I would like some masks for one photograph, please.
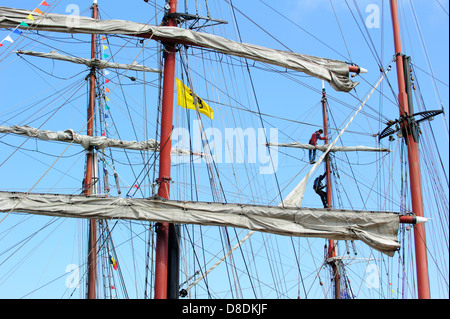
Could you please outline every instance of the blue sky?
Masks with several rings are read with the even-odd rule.
[[[333,109],[333,126],[341,127],[380,76],[379,63],[385,68],[393,67],[381,89],[371,98],[368,105],[343,138],[344,145],[361,145],[376,146],[376,139],[370,136],[385,128],[376,117],[395,120],[399,113],[395,103],[397,87],[390,14],[386,1],[356,1],[345,1],[311,0],[280,0],[273,3],[267,0],[235,1],[237,26],[225,1],[208,1],[211,16],[229,21],[228,25],[214,27],[213,32],[240,42],[237,29],[243,42],[356,63],[369,70],[368,74],[354,78],[361,83],[350,95],[335,91],[327,85],[330,105]],[[322,84],[320,80],[304,76],[276,73],[261,64],[249,64],[255,92],[250,85],[249,76],[240,62],[230,59],[226,64],[214,63],[222,57],[208,53],[206,66],[200,55],[189,57],[190,74],[198,95],[212,102],[216,117],[214,122],[204,122],[205,126],[222,130],[234,126],[246,129],[250,127],[261,128],[259,117],[243,112],[231,113],[229,106],[258,110],[271,116],[264,117],[264,128],[278,128],[278,142],[307,142],[312,132],[323,124],[320,104]],[[87,36],[53,34],[45,38],[25,33],[20,36],[0,29],[0,41],[10,34],[15,43],[4,42],[0,50],[0,113],[1,125],[22,124],[54,130],[74,129],[80,131],[85,124],[86,86],[83,80],[87,74],[84,67],[32,58],[20,59],[11,51],[21,49],[47,52],[51,50],[87,58],[90,50]],[[412,56],[417,86],[415,105],[422,101],[427,110],[444,109],[447,116],[438,115],[432,124],[434,137],[428,134],[423,143],[425,154],[429,150],[436,151],[435,140],[448,177],[448,127],[449,39],[448,0],[413,0],[399,2],[404,53]],[[18,260],[8,266],[11,271],[20,264],[21,283],[5,272],[0,280],[0,297],[21,297],[49,282],[56,282],[37,290],[32,297],[60,297],[64,294],[65,266],[82,263],[82,253],[75,243],[86,239],[83,222],[57,220],[33,238],[32,244],[24,245],[22,256],[31,254],[31,261]],[[61,155],[66,146],[27,141],[22,152],[12,153],[14,149],[6,144],[1,145],[2,179],[0,190],[41,191],[78,193],[82,180],[84,153],[77,147],[70,147],[60,160],[47,154]],[[281,188],[284,197],[299,182],[308,168],[306,151],[282,149],[278,154],[279,166],[276,177],[252,175],[259,166],[222,164],[220,168],[227,172],[221,178],[230,202],[251,201],[278,205],[277,188]],[[155,137],[157,92],[150,84],[145,90],[132,82],[122,81],[126,86],[123,94],[119,85],[110,86],[111,112],[123,139],[138,140]],[[161,22],[160,2],[156,19],[154,7],[141,1],[99,1],[101,19],[118,19],[154,24]],[[134,61],[153,67],[159,66],[153,42],[144,42],[147,49],[143,51],[138,39],[126,40],[110,37],[107,50],[116,62],[127,63]],[[343,182],[342,187],[350,189],[351,199],[343,199],[343,209],[353,205],[362,210],[363,204],[374,210],[380,203],[369,200],[374,171],[364,168],[374,161],[373,155],[359,154],[347,160],[355,165],[355,174],[368,185],[367,193],[356,195],[352,182]],[[1,224],[7,248],[19,242],[37,226],[42,228],[50,220],[11,215]],[[189,187],[190,171],[188,166],[173,165],[173,194],[176,199],[192,199]],[[91,1],[47,1],[51,12],[64,14],[72,12],[75,3],[82,15],[90,15]],[[205,168],[194,167],[198,170],[200,200],[212,200]],[[125,192],[132,187],[140,168],[135,173],[124,168],[120,173],[122,186]],[[33,9],[39,6],[39,0],[14,1],[3,0],[1,6]],[[373,6],[380,9],[380,26],[366,29],[364,24],[373,12]],[[139,163],[149,158],[132,153],[129,158],[115,152],[117,162]],[[320,199],[308,188],[304,206],[320,208]],[[175,108],[174,127],[187,127],[187,114]],[[151,84],[157,83],[156,75],[131,74]],[[126,227],[120,224],[116,230],[121,236],[119,242],[127,242]],[[382,165],[391,166],[400,156],[396,153]],[[205,1],[200,1],[199,15],[207,15]],[[226,67],[232,63],[240,66],[234,75]],[[382,142],[398,152],[398,139],[394,143]],[[387,209],[397,211],[399,203],[387,203]],[[25,140],[13,137],[8,143],[19,145]],[[395,193],[402,187],[398,184],[385,187]],[[177,77],[186,76],[178,63]],[[110,126],[111,137],[118,138],[116,129]],[[117,83],[119,76],[113,74],[110,82]],[[352,171],[342,171],[342,176],[351,177]],[[54,162],[51,174],[45,174],[50,164]],[[224,94],[224,90],[234,97],[234,101]],[[381,107],[381,115],[371,110]],[[184,11],[184,2],[180,1],[180,11]],[[425,201],[434,202],[434,197],[427,197]],[[215,83],[216,87],[208,86],[207,81]],[[131,115],[133,126],[126,120]],[[190,3],[189,13],[195,9]],[[140,250],[138,260],[145,253]],[[212,239],[218,234],[208,234]],[[424,167],[426,177],[430,174]]]

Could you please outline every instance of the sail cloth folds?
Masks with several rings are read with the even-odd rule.
[[[48,53],[31,51],[23,50],[19,50],[15,53],[21,54],[39,57],[70,62],[78,64],[83,64],[89,67],[95,67],[98,69],[110,68],[115,69],[122,69],[136,71],[149,72],[158,73],[162,73],[162,71],[157,69],[150,68],[143,65],[139,65],[135,61],[130,64],[123,64],[110,62],[98,59],[88,59],[77,57],[73,57],[59,54],[59,53],[53,50]]]
[[[175,27],[154,26],[122,20],[96,20],[92,18],[82,16],[78,17],[49,13],[33,17],[33,21],[26,21],[30,29],[38,31],[47,31],[69,33],[100,34],[120,34],[151,38],[161,41],[185,44],[211,49],[222,53],[266,63],[301,72],[328,82],[335,90],[349,92],[359,83],[351,81],[347,63],[340,61],[267,48],[251,44],[237,42],[218,36]],[[31,14],[31,11],[4,7],[0,7],[0,28],[18,27],[24,29],[29,28],[19,25],[27,15]]]
[[[0,133],[13,134],[26,136],[48,141],[55,141],[79,144],[86,149],[92,146],[98,149],[103,149],[109,147],[132,150],[147,151],[159,151],[159,142],[153,139],[150,139],[146,141],[127,141],[115,139],[111,139],[103,136],[93,136],[81,135],[70,129],[63,131],[58,131],[42,130],[28,126],[0,126]],[[189,151],[176,148],[172,148],[172,153],[180,155],[201,155],[203,154],[193,153]]]
[[[0,212],[20,212],[32,214],[73,218],[102,219],[122,219],[172,223],[225,226],[235,227],[288,236],[328,238],[339,240],[360,240],[372,247],[388,255],[392,256],[400,246],[397,240],[397,235],[399,224],[399,217],[397,213],[381,212],[370,212],[298,208],[288,208],[232,204],[193,202],[169,201],[158,199],[115,198],[109,197],[105,198],[67,195],[17,193],[10,192],[0,192]]]

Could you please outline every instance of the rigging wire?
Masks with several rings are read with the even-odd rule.
[[[416,27],[418,31],[422,46],[430,72],[432,76],[434,87],[437,97],[438,102],[441,107],[442,111],[444,111],[444,105],[437,85],[430,59],[429,54],[424,41],[423,35],[417,16],[414,6],[411,0],[409,1],[411,10],[412,11]],[[447,120],[444,121],[447,129],[447,135],[449,132],[448,126],[447,124]],[[445,119],[446,119],[445,111],[443,115]]]
[[[277,10],[275,9],[264,1],[262,0],[257,0],[259,1],[278,14],[304,32],[316,40],[320,43],[324,45],[328,48],[342,57],[342,58],[347,59],[347,57],[346,57],[336,50],[331,46],[322,41],[321,39],[315,36],[311,33],[289,18]]]
[[[79,85],[79,88],[72,95],[69,99],[55,110],[49,118],[41,124],[42,125],[37,128],[39,129],[53,116],[67,103],[84,85],[84,82],[83,85]],[[11,153],[0,165],[0,167],[6,163],[31,137],[27,137],[24,142]],[[60,155],[52,166],[53,166],[65,152],[69,147],[72,143],[70,143],[67,147],[64,152],[60,154]],[[40,180],[45,176],[43,176],[38,180]],[[48,171],[44,174],[48,173]],[[50,170],[51,166],[49,169]],[[37,182],[35,185],[36,186]]]
[[[256,91],[250,70],[247,60],[245,60],[246,65],[248,74],[253,92],[258,112],[259,113],[261,113],[260,107],[258,101]],[[270,160],[273,170],[273,174],[276,184],[278,191],[278,196],[280,197],[280,201],[282,204],[283,200],[281,190],[278,180],[277,174],[275,169],[273,165],[272,155],[270,149],[271,148],[267,148],[269,152]],[[237,29],[238,35],[241,42],[242,42],[242,37],[240,33],[235,12],[235,8],[233,4],[232,0],[229,3],[232,10],[234,22]],[[264,131],[264,135],[266,142],[266,146],[269,143],[265,130]],[[262,118],[262,116],[259,116],[262,127],[263,129],[264,127],[264,122]],[[224,1],[228,2],[227,0]]]
[[[361,24],[363,25],[365,32],[366,30],[367,38],[366,36],[361,28],[360,24],[357,22],[356,18],[351,9],[347,1],[348,0],[344,0],[353,17],[355,21],[355,22],[360,30],[361,34],[366,42],[366,43],[378,65],[381,69],[383,64],[381,60],[368,30],[363,17],[362,16],[361,12],[357,3],[356,0],[353,0],[354,5],[356,8],[359,16],[362,22]]]
[[[211,152],[211,147],[210,147],[205,135],[205,129],[199,112],[196,112],[198,123],[201,125],[200,130],[202,135],[201,139],[203,147],[209,154],[208,155],[209,160],[206,161],[210,182],[212,192],[214,200],[221,203],[220,198],[223,198],[222,202],[227,202],[225,192],[221,183],[220,176],[215,158]],[[187,82],[182,75],[182,81],[189,84],[193,91],[195,91],[193,87],[191,78],[190,77],[190,72],[189,61],[187,55],[187,51],[184,51],[185,57],[180,54],[181,63],[187,75]],[[220,192],[216,191],[216,182],[218,185]],[[217,175],[217,181],[215,180]]]

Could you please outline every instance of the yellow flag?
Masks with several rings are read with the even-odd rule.
[[[30,14],[27,16],[27,19],[31,20],[35,20],[33,16]]]
[[[197,104],[199,112],[207,116],[211,119],[215,118],[214,117],[214,112],[212,108],[199,97],[194,93],[178,79],[176,79],[177,85],[177,94],[178,104],[184,108],[196,110],[196,104]],[[194,99],[196,100],[194,103]]]

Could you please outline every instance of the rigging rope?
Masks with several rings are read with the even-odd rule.
[[[309,178],[312,174],[323,161],[325,157],[336,143],[352,122],[356,116],[361,110],[366,103],[387,74],[390,70],[390,68],[384,72],[384,73],[378,81],[374,88],[371,91],[355,113],[333,142],[329,144],[327,150],[323,153],[319,159],[313,166],[297,187],[285,198],[285,202],[280,205],[290,205],[300,207],[303,199],[305,188]]]

